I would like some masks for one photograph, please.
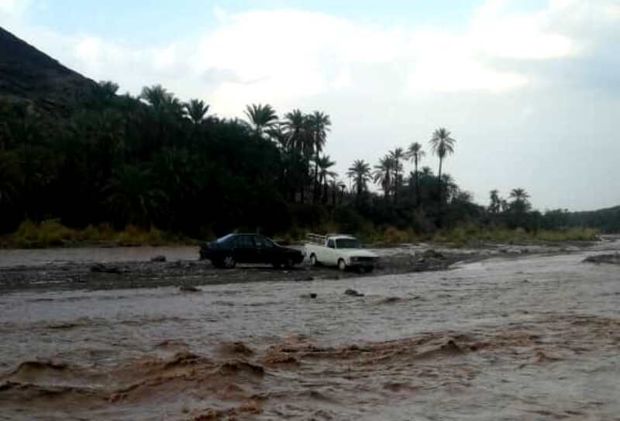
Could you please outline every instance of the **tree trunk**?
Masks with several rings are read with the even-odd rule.
[[[327,186],[328,188],[326,176],[323,179],[323,187],[322,202],[326,204],[328,199],[328,191]]]
[[[415,173],[414,175],[415,177],[416,199],[416,207],[420,207],[420,192],[419,181],[418,164],[418,160],[416,156],[414,163],[415,167],[414,169]]]
[[[317,197],[319,193],[320,186],[318,174],[318,162],[315,162],[314,180],[313,185],[313,203],[318,203]]]
[[[440,156],[439,165],[438,176],[439,196],[439,201],[441,205],[442,199],[442,181],[441,177],[442,173],[442,159]]]
[[[395,170],[394,177],[394,182],[393,201],[396,205],[398,193],[398,187],[399,173],[396,171]]]

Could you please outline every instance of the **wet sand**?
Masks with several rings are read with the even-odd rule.
[[[202,262],[117,263],[121,273],[90,272],[90,263],[59,263],[42,267],[12,265],[1,270],[3,283],[16,273],[37,278],[38,282],[14,282],[0,294],[0,334],[4,342],[0,350],[0,419],[346,419],[454,419],[496,420],[501,419],[618,419],[620,408],[620,266],[583,262],[589,256],[615,253],[620,244],[608,242],[587,250],[538,254],[513,253],[480,260],[480,254],[462,253],[459,263],[447,270],[408,272],[421,256],[406,258],[412,266],[378,270],[376,276],[361,277],[354,273],[341,274],[331,269],[282,271],[260,268],[244,268],[217,272]],[[197,279],[213,273],[229,278],[217,283],[207,280],[187,282],[188,273],[198,270]],[[61,281],[62,273],[73,275],[82,270],[86,282]],[[152,286],[145,285],[146,278],[175,278]],[[386,258],[403,259],[403,251],[385,251]],[[168,265],[188,265],[176,277]],[[198,285],[196,292],[182,291],[178,285]],[[348,288],[359,292],[358,296],[344,293]],[[92,282],[91,276],[113,279]],[[137,268],[151,268],[147,275]]]

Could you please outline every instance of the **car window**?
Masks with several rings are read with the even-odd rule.
[[[339,249],[347,248],[351,248],[356,249],[361,248],[361,245],[359,241],[355,239],[350,239],[344,238],[346,239],[340,239],[336,240],[337,245]]]
[[[258,236],[254,238],[257,247],[265,248],[269,248],[274,247],[274,243],[266,237]]]
[[[328,248],[335,248],[335,245],[334,240],[328,240],[327,245]]]
[[[251,236],[244,235],[242,236],[237,237],[236,242],[236,246],[242,248],[254,248],[254,242]]]

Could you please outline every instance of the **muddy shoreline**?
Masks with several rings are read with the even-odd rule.
[[[349,270],[342,272],[330,267],[311,267],[306,261],[291,269],[275,269],[268,265],[240,265],[234,269],[217,269],[208,261],[198,260],[198,248],[163,248],[166,254],[158,254],[158,248],[144,248],[145,255],[135,254],[140,248],[125,248],[83,249],[84,252],[96,256],[92,261],[82,261],[80,255],[74,255],[76,249],[56,250],[45,250],[53,255],[54,251],[67,254],[66,261],[33,261],[36,251],[23,251],[24,257],[10,259],[4,265],[0,260],[0,293],[24,290],[99,290],[177,286],[186,291],[202,285],[212,285],[260,282],[334,280],[447,270],[458,264],[469,263],[495,257],[518,257],[528,255],[548,255],[578,252],[592,247],[592,242],[542,246],[538,245],[521,246],[496,244],[467,249],[436,248],[426,244],[374,249],[381,256],[378,265],[372,273],[361,273]]]
[[[216,269],[209,261],[191,260],[166,261],[95,263],[68,263],[0,268],[0,291],[33,290],[57,290],[88,289],[95,290],[176,286],[184,288],[233,283],[292,281],[299,282],[321,280],[332,280],[428,271],[446,270],[458,262],[468,262],[485,258],[480,254],[453,252],[436,252],[432,250],[421,254],[398,254],[383,257],[373,273],[359,273],[355,271],[342,272],[330,267],[311,267],[306,262],[291,269],[276,269],[266,265],[240,265],[234,269]]]

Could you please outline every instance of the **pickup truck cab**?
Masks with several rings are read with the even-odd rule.
[[[309,234],[308,239],[305,245],[306,253],[309,259],[311,265],[317,265],[336,266],[343,271],[349,268],[370,272],[374,269],[378,258],[376,254],[370,251],[363,249],[359,240],[352,236],[344,234],[333,234],[325,235]]]

